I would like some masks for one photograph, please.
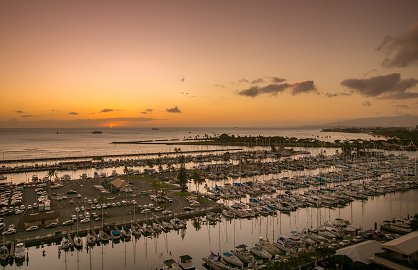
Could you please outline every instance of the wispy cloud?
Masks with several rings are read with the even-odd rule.
[[[372,105],[371,102],[367,101],[366,101],[361,104],[365,107],[370,107]]]
[[[28,115],[23,115],[20,117],[25,118],[29,118],[34,116],[30,114],[26,114]]]
[[[182,112],[176,105],[175,107],[169,108],[166,109],[166,112],[171,113],[180,113]]]
[[[163,121],[166,119],[158,119],[142,117],[116,117],[114,118],[96,118],[84,119],[62,120],[42,120],[20,121],[17,119],[13,119],[9,121],[0,121],[0,127],[40,127],[38,126],[47,127],[58,128],[73,127],[90,128],[94,127],[117,126],[137,126],[141,125],[146,122],[159,121]]]
[[[271,82],[274,83],[281,83],[286,81],[286,79],[278,77],[271,77]]]
[[[299,94],[304,93],[316,92],[316,86],[314,85],[314,81],[309,80],[311,81],[306,81],[293,84],[292,87],[292,94],[295,95]]]
[[[404,32],[398,34],[394,36],[386,36],[376,50],[384,52],[386,55],[382,63],[383,66],[388,67],[406,67],[414,64],[418,64],[418,22],[416,22],[408,29]]]
[[[142,114],[147,114],[153,112],[153,109],[152,108],[149,108],[145,109],[143,112],[142,110]]]
[[[16,110],[15,113],[22,114],[27,112],[20,110]]]
[[[221,84],[215,84],[213,85],[214,87],[225,88],[225,86]]]
[[[360,94],[367,97],[375,97],[391,99],[397,99],[416,98],[418,97],[418,93],[414,92],[408,92],[408,90],[416,86],[418,81],[413,78],[405,79],[401,80],[401,77],[399,73],[393,73],[386,75],[378,76],[367,79],[347,79],[341,82],[341,86],[342,85],[352,90],[356,91]]]
[[[296,83],[292,84],[286,83],[273,84],[269,84],[265,86],[254,86],[245,89],[239,90],[237,94],[243,96],[252,97],[256,97],[263,94],[276,95],[289,89],[290,89],[292,95],[297,95],[302,93],[317,92],[313,81],[304,81]]]
[[[250,83],[254,84],[258,84],[263,83],[266,81],[262,78],[259,78],[254,80]]]
[[[102,110],[98,112],[100,113],[104,113],[116,111],[114,109],[104,108],[106,109],[102,109]]]
[[[76,112],[70,112],[67,114],[72,115],[78,115],[78,113]]]
[[[240,83],[248,83],[250,82],[246,79],[244,78],[242,79],[241,79],[237,82]]]
[[[333,93],[325,93],[325,96],[330,98],[342,96],[351,96],[351,93],[345,92],[337,92]]]

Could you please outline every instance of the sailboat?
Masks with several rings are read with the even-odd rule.
[[[203,257],[202,259],[209,267],[213,269],[225,270],[232,269],[221,261],[221,257],[220,256],[215,254],[212,252],[210,252],[210,255],[206,257]]]
[[[83,247],[83,242],[81,237],[76,234],[73,239],[74,243],[74,246],[78,249],[84,248]]]
[[[78,235],[79,229],[79,223],[77,218],[77,230],[76,234],[73,239],[74,245],[77,249],[81,249],[83,247],[83,243],[82,238]]]
[[[244,263],[248,264],[252,264],[255,260],[253,255],[248,250],[246,245],[240,245],[236,247],[235,246],[235,250],[230,252],[232,253],[237,257]]]
[[[236,256],[233,253],[229,252],[224,252],[222,255],[223,260],[228,263],[234,266],[238,266],[239,268],[243,268],[243,262]]]
[[[96,237],[90,232],[89,232],[86,237],[87,245],[91,245],[89,246],[95,245],[96,241]]]
[[[61,241],[60,249],[64,250],[68,250],[70,246],[70,241],[64,236]]]
[[[103,208],[101,208],[102,217],[101,220],[102,221],[101,228],[98,235],[98,240],[103,243],[105,243],[109,242],[110,238],[110,236],[106,233],[105,233],[103,229],[104,227],[104,219]]]

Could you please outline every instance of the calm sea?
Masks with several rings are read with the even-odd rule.
[[[317,138],[326,141],[353,139],[359,138],[366,139],[372,139],[372,136],[365,134],[333,133],[323,132],[319,129],[296,129],[274,128],[160,128],[156,130],[149,128],[128,129],[114,128],[101,129],[102,134],[91,134],[96,129],[0,129],[0,159],[10,159],[52,157],[104,154],[111,154],[144,153],[173,151],[176,146],[160,145],[148,145],[111,144],[111,142],[119,141],[160,140],[165,140],[190,138],[218,135],[224,133],[245,136],[245,135],[282,136],[301,138]],[[182,150],[212,149],[217,147],[187,146],[181,146]]]

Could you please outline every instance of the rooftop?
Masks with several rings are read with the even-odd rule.
[[[382,248],[382,244],[377,241],[373,240],[369,240],[360,243],[339,249],[336,252],[337,255],[345,255],[349,257],[354,261],[357,261],[362,262],[368,264],[370,263],[370,258],[372,258],[373,257],[375,253],[381,252]]]
[[[418,231],[415,231],[388,242],[387,242],[381,246],[384,248],[401,254],[408,256],[414,253],[418,252]]]

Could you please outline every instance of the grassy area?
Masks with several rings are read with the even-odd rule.
[[[143,181],[148,184],[150,189],[155,189],[155,180],[157,184],[159,189],[163,189],[170,190],[177,189],[179,188],[169,183],[161,181],[155,178],[154,176],[150,175],[128,175],[130,176],[125,176],[126,180],[131,181]]]

